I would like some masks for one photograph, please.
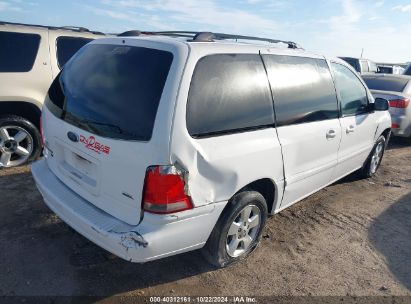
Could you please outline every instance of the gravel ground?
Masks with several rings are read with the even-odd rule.
[[[67,295],[97,295],[109,300],[111,296],[146,295],[228,295],[270,295],[283,296],[304,295],[361,296],[394,295],[411,296],[411,145],[395,140],[390,145],[377,176],[368,180],[359,180],[354,174],[317,193],[269,219],[261,246],[246,260],[226,269],[215,270],[204,261],[198,251],[188,253],[140,265],[126,262],[109,254],[91,243],[64,224],[46,207],[32,180],[29,167],[0,170],[0,295],[46,295],[50,296]]]

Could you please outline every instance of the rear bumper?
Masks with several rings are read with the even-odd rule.
[[[145,213],[144,218],[139,225],[133,226],[125,223],[97,208],[79,196],[62,183],[49,169],[45,159],[32,164],[32,173],[37,186],[49,208],[58,215],[61,219],[78,232],[91,241],[110,252],[126,260],[133,262],[145,262],[203,247],[227,202],[211,204],[171,215],[157,215]]]

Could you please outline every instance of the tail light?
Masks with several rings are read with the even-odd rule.
[[[190,196],[187,194],[188,190],[185,180],[187,173],[173,166],[152,166],[147,169],[145,179],[143,198],[143,209],[148,212],[160,214],[165,214],[178,212],[194,208],[193,207]]]
[[[392,129],[399,129],[400,127],[398,124],[394,123],[392,123]]]
[[[410,102],[410,99],[394,99],[396,100],[391,100],[389,101],[390,107],[399,108],[407,108]]]

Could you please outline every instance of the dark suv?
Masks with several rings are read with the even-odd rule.
[[[376,63],[368,59],[361,58],[345,57],[338,57],[350,64],[358,73],[363,74],[372,73],[376,73],[378,69]]]

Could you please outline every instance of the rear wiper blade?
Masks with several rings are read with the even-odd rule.
[[[134,139],[135,137],[140,138],[145,138],[144,134],[140,134],[132,133],[126,130],[124,130],[120,127],[114,124],[95,121],[85,119],[81,120],[76,118],[75,123],[76,123],[91,132],[95,133],[95,134],[104,136],[103,133],[97,126],[102,126],[111,128],[111,129],[116,131],[117,134],[123,134],[121,135],[128,137],[126,138]]]
[[[124,133],[122,129],[118,126],[113,124],[100,122],[87,120],[81,120],[81,122],[85,124],[96,125],[104,126],[109,127],[113,129],[117,130],[117,133],[122,134]]]

